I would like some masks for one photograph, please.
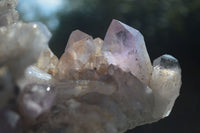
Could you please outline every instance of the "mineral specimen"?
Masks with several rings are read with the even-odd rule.
[[[143,37],[138,31],[114,19],[103,42],[100,38],[94,39],[92,37],[78,30],[74,31],[71,35],[64,53],[59,60],[57,68],[59,73],[53,77],[58,80],[54,83],[57,93],[55,103],[50,112],[44,114],[39,118],[34,127],[36,133],[43,132],[57,131],[74,133],[83,132],[116,133],[120,133],[137,126],[156,121],[169,115],[176,98],[177,98],[181,84],[181,70],[177,60],[173,57],[169,55],[165,55],[155,60],[152,67],[146,49]]]
[[[143,36],[139,31],[117,20],[112,21],[104,40],[97,38],[93,39],[93,37],[78,30],[73,31],[68,41],[65,51],[59,60],[47,45],[51,35],[47,28],[42,23],[29,23],[17,22],[15,17],[11,15],[17,12],[14,9],[16,4],[15,0],[4,0],[0,2],[0,18],[1,22],[0,33],[0,96],[5,97],[0,103],[0,108],[4,108],[0,112],[0,129],[5,133],[17,132],[34,133],[95,133],[121,133],[138,126],[157,121],[169,115],[177,97],[178,97],[181,85],[181,69],[177,59],[169,55],[164,55],[154,60],[152,67],[149,56],[147,52]],[[16,104],[7,104],[11,98],[18,102]],[[14,88],[20,88],[17,93],[13,96]],[[3,128],[7,123],[9,129]],[[23,125],[19,126],[19,122]],[[2,120],[5,121],[2,125]]]

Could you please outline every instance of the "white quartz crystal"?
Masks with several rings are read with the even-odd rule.
[[[164,55],[154,60],[153,65],[153,70],[150,83],[150,87],[151,87],[154,93],[155,101],[155,106],[154,110],[153,117],[157,118],[162,117],[160,118],[167,117],[170,113],[171,111],[175,101],[179,94],[180,89],[181,85],[181,70],[179,65],[178,60],[173,57],[169,55]]]

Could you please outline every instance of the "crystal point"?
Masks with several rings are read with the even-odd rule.
[[[129,72],[129,71],[139,79],[146,84],[148,84],[150,79],[150,76],[152,68],[149,56],[148,55],[145,44],[144,39],[141,33],[137,30],[117,20],[113,20],[107,32],[105,37],[103,46],[102,48],[104,52],[109,64],[117,65],[119,67],[123,70]]]
[[[72,33],[68,42],[68,46],[66,48],[64,53],[61,57],[58,64],[58,72],[60,79],[68,78],[69,79],[78,79],[80,76],[80,72],[82,73],[87,71],[88,72],[91,70],[97,70],[98,72],[103,71],[104,67],[107,63],[107,62],[101,51],[102,46],[103,42],[104,41],[99,38],[93,39],[92,37],[78,30],[77,30],[73,32]],[[74,37],[77,34],[78,37],[79,35],[79,39]],[[78,76],[73,76],[73,75],[77,75]]]
[[[153,66],[153,70],[150,82],[150,86],[153,90],[155,97],[155,107],[153,115],[155,118],[164,117],[168,116],[171,111],[175,101],[179,94],[180,89],[181,85],[181,71],[180,66],[177,59],[173,57],[170,55],[164,55],[154,60]]]
[[[79,30],[76,30],[72,32],[70,36],[65,50],[67,50],[71,47],[72,47],[74,43],[84,39],[88,40],[86,39],[92,39],[92,37],[85,33]]]

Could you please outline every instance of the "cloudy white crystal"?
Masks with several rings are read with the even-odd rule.
[[[179,94],[180,89],[181,85],[181,71],[180,66],[177,59],[169,55],[164,55],[154,60],[153,65],[153,70],[151,79],[150,83],[150,87],[151,87],[154,93],[155,101],[155,106],[153,116],[156,118],[162,117],[160,118],[167,117],[170,113],[171,111],[175,101]]]

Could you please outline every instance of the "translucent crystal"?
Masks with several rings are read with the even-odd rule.
[[[101,49],[103,41],[102,40],[98,38],[93,40],[92,37],[78,30],[73,32],[72,33],[68,42],[68,45],[70,45],[66,47],[65,52],[61,57],[59,61],[58,67],[59,71],[59,78],[62,79],[67,78],[74,79],[72,78],[78,79],[80,74],[78,73],[81,72],[88,69],[92,70],[94,69],[100,71],[102,71],[103,67],[103,65],[107,64],[105,58],[101,52]],[[79,39],[75,37],[76,35],[80,38]],[[77,75],[77,77],[76,77],[72,75]]]
[[[65,50],[67,51],[68,50],[72,48],[75,42],[77,42],[81,40],[82,40],[86,39],[84,40],[91,39],[92,39],[92,37],[85,33],[79,30],[76,30],[72,32],[70,36]]]
[[[153,115],[156,118],[165,117],[169,115],[171,111],[175,101],[179,94],[180,89],[181,85],[181,70],[179,65],[178,60],[173,57],[169,55],[164,55],[154,60],[153,65],[154,66],[150,83],[150,87],[151,87],[154,93],[155,101],[155,107]]]
[[[113,20],[107,32],[105,37],[103,46],[102,48],[104,52],[105,56],[110,64],[116,65],[124,71],[129,72],[129,71],[144,83],[147,84],[149,83],[151,73],[152,69],[151,63],[147,52],[143,36],[142,35],[139,31],[119,21],[115,20]]]

